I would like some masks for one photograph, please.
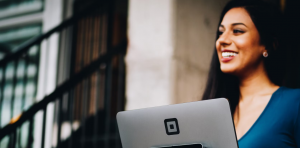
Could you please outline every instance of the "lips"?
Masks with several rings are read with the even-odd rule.
[[[221,62],[228,62],[234,59],[234,57],[238,55],[238,52],[237,52],[230,50],[225,49],[221,51],[222,53],[222,54]]]

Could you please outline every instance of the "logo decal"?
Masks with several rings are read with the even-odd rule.
[[[175,135],[180,133],[179,127],[178,124],[178,120],[175,118],[171,118],[169,119],[165,119],[164,122],[167,135]]]

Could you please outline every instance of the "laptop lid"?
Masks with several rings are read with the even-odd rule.
[[[117,115],[118,126],[123,148],[148,148],[171,147],[183,147],[192,146],[201,148],[201,146],[211,148],[238,148],[234,126],[230,109],[227,99],[222,98],[218,99],[215,99],[179,104],[140,109],[120,112]]]

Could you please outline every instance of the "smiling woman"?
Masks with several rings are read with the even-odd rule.
[[[273,147],[300,148],[300,89],[290,89],[282,86],[284,70],[285,44],[283,39],[285,34],[281,13],[279,9],[259,0],[233,0],[228,3],[222,12],[218,30],[217,32],[216,47],[212,60],[209,76],[203,99],[226,97],[230,101],[238,142],[240,148],[269,148]]]
[[[256,70],[264,71],[264,67],[263,62],[262,53],[266,51],[265,45],[261,44],[260,41],[259,33],[251,19],[248,13],[244,8],[239,7],[237,8],[233,8],[226,13],[221,24],[219,28],[219,37],[216,42],[216,46],[222,72],[226,73],[230,73],[235,75],[241,78],[244,77],[252,71],[258,71]]]

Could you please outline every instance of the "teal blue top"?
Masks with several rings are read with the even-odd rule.
[[[238,140],[239,148],[300,148],[300,89],[292,89],[284,87],[280,87],[279,89],[274,92],[269,102],[259,117],[256,121],[243,137]]]

